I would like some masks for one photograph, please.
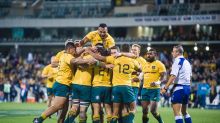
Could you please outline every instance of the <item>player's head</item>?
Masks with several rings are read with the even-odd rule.
[[[97,52],[101,54],[102,56],[106,56],[110,55],[110,52],[106,49],[104,47],[103,43],[97,43],[95,46],[97,50]]]
[[[177,45],[173,47],[172,55],[174,59],[175,58],[179,56],[183,55],[184,51],[183,47],[181,46],[183,45]]]
[[[52,67],[57,67],[59,62],[57,58],[54,56],[52,56],[51,59],[51,63]]]
[[[207,82],[206,79],[202,79],[202,83],[206,83]]]
[[[139,56],[140,52],[141,46],[137,44],[133,44],[131,48],[131,53],[135,54],[135,55]]]
[[[108,29],[106,24],[105,23],[101,23],[98,28],[98,32],[101,38],[104,39],[107,37]]]
[[[121,51],[119,49],[117,46],[114,46],[110,48],[110,52],[112,56],[113,54],[113,56]]]
[[[68,39],[67,41],[66,39],[65,46],[65,51],[70,54],[75,55],[76,51],[76,49],[74,41],[72,39]]]
[[[129,52],[130,50],[130,46],[127,44],[123,44],[121,50],[123,52]]]
[[[155,61],[156,57],[156,50],[152,48],[149,50],[148,49],[146,56],[147,56],[146,60],[149,62],[151,62]]]

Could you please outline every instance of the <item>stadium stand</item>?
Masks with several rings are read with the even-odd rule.
[[[29,95],[35,96],[35,100],[37,101],[41,101],[45,99],[45,97],[43,87],[45,86],[40,76],[43,68],[46,64],[47,65],[50,58],[54,53],[50,52],[44,53],[45,54],[39,53],[28,53],[28,55],[23,57],[22,56],[12,52],[6,56],[2,55],[1,56],[0,66],[4,69],[1,69],[1,87],[5,82],[9,81],[11,85],[11,91],[10,93],[11,101],[14,101],[13,95],[13,93],[15,87],[18,91],[17,95],[19,95],[19,93],[24,88],[20,85],[25,84],[27,90],[26,90]],[[185,55],[192,64],[193,68],[193,84],[197,84],[199,83],[204,79],[208,82],[210,86],[214,86],[213,88],[217,89],[216,86],[220,84],[220,57],[218,52],[189,52],[185,53]],[[166,51],[162,51],[158,53],[158,57],[165,65],[168,70],[171,66],[172,63],[169,61],[172,61],[171,55]],[[26,101],[28,95],[24,95],[26,96],[24,101]],[[34,90],[36,85],[37,88],[39,90]],[[167,71],[168,74],[171,71]],[[211,58],[207,60],[206,58]],[[0,98],[3,99],[3,97]],[[23,100],[22,97],[21,100]],[[21,99],[16,99],[19,100]]]

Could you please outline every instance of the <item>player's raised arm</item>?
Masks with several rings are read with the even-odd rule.
[[[74,42],[76,46],[76,50],[75,57],[77,57],[81,56],[82,53],[85,52],[85,48],[80,45],[81,40],[75,40]]]
[[[93,58],[85,59],[81,58],[83,57],[79,57],[75,58],[72,58],[70,62],[71,64],[76,65],[88,64],[91,65],[96,63],[97,61],[97,60]]]
[[[81,41],[80,39],[79,46],[84,46],[88,41],[89,43],[89,39],[86,35]]]
[[[137,56],[135,54],[127,52],[123,52],[116,54],[115,58],[116,57],[125,56],[126,57],[133,58],[137,58]]]

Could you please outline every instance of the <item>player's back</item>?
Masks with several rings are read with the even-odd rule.
[[[85,68],[81,68],[78,66],[73,80],[72,83],[72,84],[76,84],[81,85],[91,86],[92,77],[93,67],[89,66],[85,66]],[[87,54],[85,55],[83,55],[83,59],[88,59],[92,58],[92,56]]]
[[[69,86],[71,83],[72,77],[74,76],[73,71],[73,67],[70,63],[71,59],[74,58],[71,54],[65,53],[60,57],[58,68],[58,72],[57,74],[56,81],[57,81],[61,83]]]
[[[116,59],[115,58],[114,65],[115,65],[113,69],[113,82],[112,80],[113,86],[120,85],[126,85],[131,86],[131,78],[132,80],[131,76],[133,71],[138,70],[139,66],[138,62],[134,59],[122,56],[123,57],[120,57]]]
[[[94,68],[94,72],[93,83],[92,81],[93,86],[104,86],[108,87],[112,86],[111,81],[112,74],[112,70],[108,68],[103,68],[99,66],[95,66]]]

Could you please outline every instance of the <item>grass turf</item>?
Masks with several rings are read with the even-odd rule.
[[[29,104],[27,103],[0,103],[0,123],[31,123],[34,117],[39,116],[44,109],[46,108],[46,104],[44,103]],[[220,110],[209,110],[193,109],[189,109],[189,112],[192,118],[193,122],[194,123],[219,123],[220,121]],[[174,123],[174,118],[173,113],[171,108],[159,108],[159,111],[165,123]],[[138,110],[135,116],[135,123],[140,123],[142,122],[141,118],[142,114],[141,111],[141,107],[138,107]],[[53,115],[51,119],[47,119],[44,123],[56,123],[56,115]],[[88,122],[86,123],[92,123],[91,118],[91,111],[89,110],[87,114],[88,116]],[[150,115],[150,123],[157,123],[157,121],[152,117],[154,116]]]

